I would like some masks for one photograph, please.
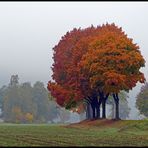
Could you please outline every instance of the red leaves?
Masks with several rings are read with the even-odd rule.
[[[139,46],[133,43],[133,40],[127,37],[127,36],[122,30],[122,28],[118,28],[115,24],[107,24],[95,28],[92,26],[85,29],[74,29],[63,36],[57,45],[53,48],[54,52],[54,58],[53,56],[54,63],[52,68],[53,72],[53,78],[55,83],[49,82],[48,87],[52,94],[60,105],[65,106],[65,104],[71,100],[76,102],[80,102],[85,96],[89,96],[93,90],[98,90],[100,89],[107,93],[118,92],[121,90],[128,90],[135,86],[138,81],[142,83],[145,81],[144,75],[138,70],[145,65],[145,61],[142,56],[139,50]]]

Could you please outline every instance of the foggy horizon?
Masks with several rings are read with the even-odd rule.
[[[144,73],[147,80],[148,76],[147,64],[148,56],[148,50],[147,52],[148,44],[147,40],[148,28],[147,30],[148,22],[146,19],[148,15],[148,3],[144,2],[0,2],[0,18],[1,22],[0,29],[0,49],[1,53],[0,62],[1,73],[0,82],[0,88],[4,85],[8,85],[11,75],[18,74],[20,83],[29,82],[33,85],[36,81],[40,81],[44,83],[45,87],[51,78],[52,72],[51,67],[53,63],[53,53],[52,48],[60,41],[61,37],[74,28],[85,28],[91,26],[91,25],[96,26],[101,25],[107,23],[115,23],[118,27],[122,27],[123,31],[128,35],[128,37],[133,39],[134,43],[137,43],[140,47],[140,51],[146,61],[145,67],[140,70]],[[131,90],[129,94],[130,98],[128,99],[129,103],[132,108],[130,117],[133,118],[137,114],[137,110],[134,106],[133,100],[138,93],[138,92],[142,84],[137,84],[137,86]]]

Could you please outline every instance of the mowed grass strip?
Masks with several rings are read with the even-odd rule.
[[[148,146],[148,120],[139,120],[141,121],[135,120],[114,121],[112,120],[98,120],[94,121],[85,121],[78,123],[69,125],[51,124],[0,124],[0,146],[68,146],[123,146]]]

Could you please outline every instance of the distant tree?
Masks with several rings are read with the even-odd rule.
[[[14,114],[14,112],[12,111],[15,106],[18,106],[19,108],[19,99],[20,101],[19,92],[19,87],[14,85],[15,86],[8,87],[4,97],[4,102],[3,115],[4,121],[8,122],[11,121],[9,122],[14,121],[16,121]]]
[[[119,112],[120,118],[123,119],[127,119],[129,116],[130,110],[131,110],[129,106],[128,105],[128,101],[126,99],[124,100],[121,99],[119,106],[120,111]]]
[[[50,100],[49,99],[47,88],[46,90],[43,83],[38,81],[38,82],[35,83],[33,87],[33,102],[36,102],[37,108],[37,112],[35,118],[39,121],[47,122],[48,120],[52,120],[52,118],[56,118],[56,114],[55,110],[56,108],[56,104],[52,103],[54,102]],[[55,113],[55,115],[52,114]]]
[[[137,94],[136,106],[140,112],[142,114],[147,117],[148,117],[148,82],[146,82],[145,85],[142,86],[140,91],[138,95]]]
[[[18,84],[19,84],[18,78],[19,80],[18,75],[12,75],[10,81],[9,86],[7,87],[5,86],[3,90],[6,90],[4,91],[3,92],[3,96],[2,94],[3,100],[3,113],[2,115],[4,119],[4,121],[9,122],[9,121],[13,121],[14,120],[14,116],[13,113],[15,112],[12,112],[13,108],[13,107],[17,106],[17,100],[19,100],[19,88]]]
[[[0,107],[3,114],[4,99],[5,94],[7,89],[7,85],[6,87],[5,85],[1,87],[0,90]]]
[[[59,112],[61,111],[59,111],[57,106],[58,106],[56,102],[52,100],[48,101],[50,102],[49,105],[49,113],[48,120],[52,122],[53,122],[54,119],[58,118]]]
[[[30,113],[34,115],[36,114],[37,109],[36,104],[33,100],[33,89],[30,82],[25,82],[20,85],[19,86],[19,100],[17,101],[22,110],[22,112],[27,113],[29,112]]]
[[[70,111],[60,107],[59,110],[59,112],[60,122],[63,123],[69,120],[70,118]]]
[[[19,80],[18,82],[19,78],[18,75],[12,75],[10,80],[10,84],[9,85],[11,86],[19,84]]]
[[[3,104],[3,115],[4,121],[8,122],[27,123],[42,123],[51,120],[51,121],[58,116],[58,111],[56,107],[57,104],[53,101],[54,100],[49,99],[49,93],[42,82],[36,82],[32,87],[30,82],[26,82],[21,84],[17,83],[19,82],[13,81],[13,77],[11,77],[12,84],[11,82],[8,87],[4,87],[0,89],[0,99],[2,96]]]

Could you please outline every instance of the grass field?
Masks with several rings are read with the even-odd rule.
[[[94,121],[83,121],[79,123],[67,125],[51,124],[0,124],[0,146],[49,146],[47,147],[54,146],[65,146],[63,147],[70,146],[141,146],[148,146],[148,120],[126,120],[122,121],[106,120],[98,120]]]

